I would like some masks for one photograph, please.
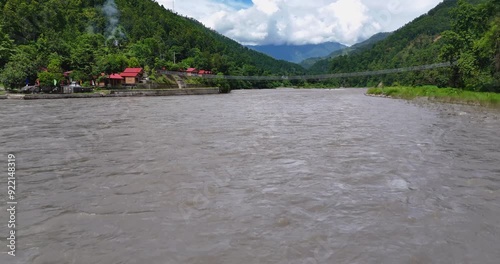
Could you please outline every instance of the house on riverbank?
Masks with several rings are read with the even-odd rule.
[[[107,76],[105,73],[101,73],[101,77],[98,85],[100,87],[105,87],[109,85],[112,87],[116,87],[120,86],[125,85],[133,86],[139,83],[143,76],[144,72],[142,68],[127,68],[121,73],[113,73]]]
[[[194,76],[198,74],[198,70],[195,68],[188,68],[186,71],[187,76]]]
[[[199,70],[198,74],[199,76],[208,75],[212,74],[212,72],[208,70]]]
[[[126,68],[121,74],[120,72],[120,76],[124,78],[123,84],[126,85],[135,85],[139,83],[142,78],[144,74],[143,68]]]
[[[110,74],[109,77],[109,82],[112,87],[120,86],[122,83],[124,79],[120,74]]]

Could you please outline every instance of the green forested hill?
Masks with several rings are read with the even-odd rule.
[[[0,81],[10,88],[23,85],[27,77],[31,82],[40,77],[41,69],[48,69],[41,78],[42,82],[62,78],[62,71],[73,70],[74,79],[82,79],[104,72],[109,73],[122,71],[125,66],[133,67],[140,66],[150,70],[162,68],[176,70],[180,68],[193,67],[210,70],[216,73],[236,75],[301,74],[304,70],[296,64],[276,60],[268,56],[251,50],[205,27],[199,22],[173,13],[151,0],[53,0],[37,1],[15,0],[0,0]]]
[[[327,73],[351,72],[415,66],[440,62],[450,61],[459,63],[455,68],[429,70],[422,72],[415,72],[339,80],[337,85],[354,86],[370,86],[375,85],[382,81],[386,84],[396,83],[410,85],[432,84],[442,86],[453,86],[477,90],[500,91],[499,82],[500,55],[499,0],[458,1],[454,0],[446,0],[435,8],[396,31],[384,40],[374,45],[371,49],[345,56],[318,62]],[[313,69],[322,68],[314,65]]]

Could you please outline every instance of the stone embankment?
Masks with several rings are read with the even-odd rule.
[[[188,95],[200,95],[219,94],[220,92],[219,88],[215,87],[209,88],[194,88],[180,89],[158,90],[131,90],[115,91],[111,91],[110,94],[98,93],[78,94],[80,93],[68,94],[11,94],[0,96],[0,99],[37,100],[40,99],[59,99],[82,98],[94,98],[117,97],[130,97],[153,96],[165,96]]]
[[[112,91],[109,96],[119,96],[117,97],[124,96],[163,96],[186,95],[199,95],[216,94],[220,94],[219,88],[189,88],[185,89],[181,89],[159,90],[139,90],[117,91]]]

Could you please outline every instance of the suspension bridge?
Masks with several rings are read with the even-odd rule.
[[[439,63],[416,66],[398,68],[369,71],[356,72],[313,75],[284,76],[243,76],[221,75],[206,74],[202,75],[190,74],[185,72],[161,70],[157,72],[163,75],[174,75],[188,77],[199,77],[209,79],[243,80],[256,81],[266,81],[289,80],[321,80],[348,77],[374,76],[387,74],[426,70],[450,67],[457,63],[445,62],[443,63]]]

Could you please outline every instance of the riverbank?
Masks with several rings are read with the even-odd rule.
[[[388,97],[392,98],[409,99],[407,100],[424,97],[434,101],[449,103],[463,104],[496,107],[500,107],[500,94],[495,93],[477,92],[468,91],[452,88],[439,88],[435,86],[409,87],[401,87],[372,88],[368,89],[367,95],[372,96]]]
[[[102,91],[94,93],[84,93],[62,94],[8,94],[0,96],[0,99],[34,100],[45,99],[63,99],[86,98],[95,98],[118,97],[132,97],[155,96],[166,96],[189,95],[202,95],[217,94],[221,93],[218,87],[209,87],[207,88],[193,88],[177,89],[155,90],[122,90]]]

